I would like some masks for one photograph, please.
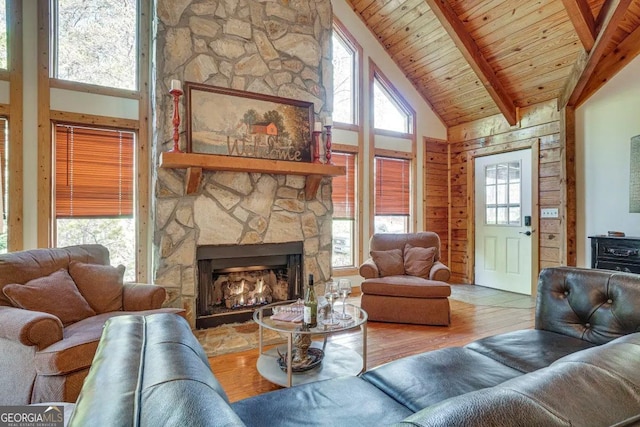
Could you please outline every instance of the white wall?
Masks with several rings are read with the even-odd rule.
[[[629,213],[630,138],[640,133],[640,55],[615,76],[586,102],[576,110],[576,163],[577,197],[577,261],[579,266],[590,266],[591,253],[588,235],[603,234],[613,230],[625,232],[627,236],[640,236],[640,213]]]

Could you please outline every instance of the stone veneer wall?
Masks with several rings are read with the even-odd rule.
[[[330,0],[157,0],[157,29],[153,39],[154,107],[152,120],[154,130],[153,159],[154,264],[155,282],[165,287],[169,295],[168,305],[187,308],[188,320],[194,325],[197,272],[195,259],[197,246],[208,244],[253,244],[304,241],[304,273],[313,273],[320,282],[331,275],[332,212],[330,179],[324,179],[314,199],[306,202],[304,195],[305,177],[254,173],[204,172],[202,182],[195,194],[185,195],[185,170],[158,169],[159,153],[172,147],[172,101],[168,93],[171,79],[201,83],[313,102],[317,120],[327,115],[331,104],[332,69],[330,55],[332,16]],[[183,120],[185,109],[183,96],[180,110]],[[185,131],[181,135],[181,147],[185,147]]]

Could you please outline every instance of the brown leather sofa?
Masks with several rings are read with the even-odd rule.
[[[108,322],[92,367],[69,422],[70,426],[108,425],[219,426],[459,426],[606,426],[638,425],[640,419],[640,275],[574,268],[551,268],[540,273],[535,328],[484,338],[463,347],[451,347],[399,359],[356,376],[331,379],[278,390],[231,403],[211,372],[207,357],[185,321],[174,315],[126,316],[112,319]]]
[[[159,286],[139,284],[122,284],[124,269],[109,267],[109,251],[101,245],[81,245],[64,248],[27,250],[0,255],[0,405],[16,405],[40,402],[75,402],[91,365],[105,322],[110,318],[132,313],[149,314],[161,312],[184,314],[184,310],[172,308],[161,308],[166,296],[166,290]],[[27,309],[35,307],[46,311]]]
[[[374,234],[370,240],[370,257],[359,268],[360,275],[365,278],[361,285],[362,296],[361,301],[362,308],[368,313],[369,319],[375,321],[432,325],[450,325],[450,309],[448,297],[451,293],[450,285],[446,283],[450,277],[450,269],[440,261],[440,238],[435,232],[419,232],[417,233],[385,234]]]

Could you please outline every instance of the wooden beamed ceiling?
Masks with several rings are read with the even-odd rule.
[[[558,108],[579,106],[621,69],[640,53],[640,0],[539,0],[531,1],[509,0],[345,0],[360,17],[412,83],[448,127],[501,113],[509,124],[516,125],[518,108],[553,99],[558,99]]]

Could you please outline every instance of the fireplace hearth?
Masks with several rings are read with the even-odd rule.
[[[251,245],[208,245],[198,247],[196,253],[198,265],[198,288],[196,322],[196,328],[201,329],[217,326],[225,323],[240,322],[251,319],[254,310],[266,304],[298,298],[302,297],[302,279],[304,275],[302,269],[303,242],[279,243]]]

